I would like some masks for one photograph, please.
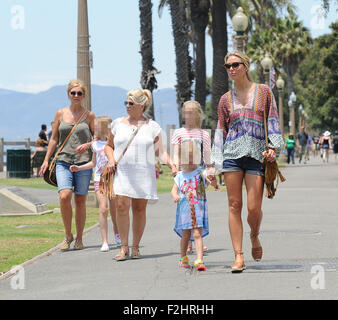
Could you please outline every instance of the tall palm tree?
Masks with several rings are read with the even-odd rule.
[[[287,74],[287,86],[289,95],[293,90],[293,77],[297,70],[297,68],[300,63],[307,54],[312,42],[312,40],[308,29],[303,26],[302,22],[298,21],[296,15],[291,15],[283,19],[278,17],[276,27],[272,29],[274,46],[274,55]]]
[[[155,75],[158,73],[156,69],[153,65],[154,62],[153,55],[152,24],[152,4],[151,0],[139,0],[140,22],[141,41],[140,42],[141,49],[140,51],[142,58],[142,66],[141,81],[141,85],[143,89],[149,89],[152,93],[157,87],[157,81]],[[154,104],[153,104],[147,109],[146,116],[151,119],[155,119]]]
[[[205,46],[205,31],[207,26],[209,22],[209,16],[210,0],[189,0],[189,4],[190,18],[192,26],[192,36],[194,45],[196,49],[195,68],[195,100],[201,104],[203,110],[205,111],[205,106],[207,93],[206,86],[206,69]]]
[[[188,23],[187,22],[185,1],[181,0],[168,0],[164,1],[161,1],[160,6],[166,3],[169,5],[173,30],[176,61],[176,74],[177,78],[176,93],[176,97],[178,108],[180,127],[182,124],[182,114],[181,110],[184,102],[191,99],[191,87],[193,79],[193,74],[191,66],[191,58],[189,54]]]
[[[211,112],[211,125],[212,129],[215,129],[217,124],[217,111],[218,103],[220,98],[228,89],[228,77],[226,71],[224,67],[224,58],[227,52],[227,11],[226,4],[224,0],[212,0],[212,34],[213,56],[213,65],[212,86],[211,93],[212,91]]]

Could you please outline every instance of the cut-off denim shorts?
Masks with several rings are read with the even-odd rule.
[[[261,162],[253,158],[249,157],[241,157],[243,158],[236,159],[232,159],[224,160],[223,163],[223,167],[222,172],[231,172],[244,171],[244,174],[245,173],[262,176],[264,177],[265,173],[264,167]]]
[[[62,161],[56,161],[56,175],[58,187],[58,192],[65,189],[69,189],[73,190],[75,194],[82,195],[87,195],[88,193],[89,186],[92,175],[92,169],[84,170],[76,172],[71,172],[69,169],[72,164]],[[81,165],[80,163],[76,165]]]

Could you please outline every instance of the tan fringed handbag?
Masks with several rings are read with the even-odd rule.
[[[282,183],[283,182],[287,180],[286,179],[282,174],[279,169],[277,164],[276,159],[272,162],[267,161],[266,155],[262,161],[265,169],[265,180],[266,194],[265,194],[267,198],[272,199],[275,195],[278,183],[278,175]],[[265,137],[266,151],[270,150],[269,149],[268,140],[267,126],[266,111],[264,106],[264,123]],[[275,186],[275,181],[277,178],[276,184]]]
[[[116,163],[114,171],[108,171],[107,167],[108,163],[106,164],[102,170],[100,177],[99,188],[100,192],[106,196],[110,200],[116,197],[113,186],[114,180],[115,171],[118,164],[126,152],[128,148],[138,132],[140,127],[137,127],[127,145],[120,156]]]

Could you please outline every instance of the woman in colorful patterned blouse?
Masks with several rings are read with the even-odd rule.
[[[283,143],[275,100],[273,94],[267,85],[253,83],[249,73],[250,62],[248,57],[241,52],[235,52],[225,55],[225,65],[229,76],[235,83],[235,89],[227,92],[220,98],[218,109],[218,121],[212,153],[212,160],[215,164],[224,174],[227,189],[229,213],[229,228],[235,255],[235,263],[231,268],[231,272],[242,272],[245,268],[242,248],[243,228],[241,216],[242,206],[242,186],[244,181],[247,193],[248,223],[251,229],[250,237],[252,244],[252,256],[257,261],[261,260],[263,250],[258,238],[262,216],[262,202],[264,183],[264,169],[260,161],[266,155],[268,161],[273,161],[276,156],[275,149],[283,147]],[[264,128],[264,107],[267,115],[269,150],[266,152]]]

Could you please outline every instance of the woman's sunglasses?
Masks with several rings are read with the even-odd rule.
[[[84,94],[80,91],[81,92],[76,92],[72,91],[69,93],[73,96],[78,95],[76,96],[80,96],[79,97],[83,95]]]
[[[240,63],[241,64],[245,65],[244,64],[243,62],[235,62],[231,64],[224,64],[224,65],[226,69],[230,69],[232,67],[235,69],[239,67]]]
[[[125,106],[130,105],[130,106],[134,106],[134,102],[126,101],[124,103]]]

